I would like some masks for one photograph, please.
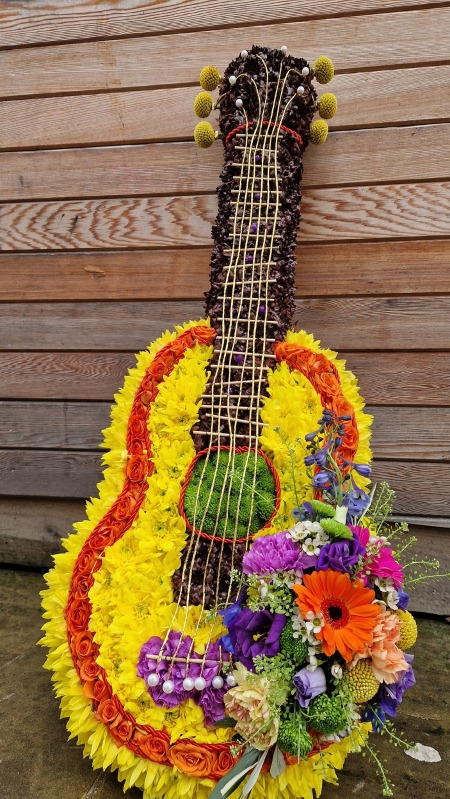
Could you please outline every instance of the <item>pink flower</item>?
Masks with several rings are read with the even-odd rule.
[[[403,672],[407,671],[409,666],[404,657],[403,653],[396,645],[400,637],[400,620],[395,614],[385,610],[379,617],[377,624],[373,632],[373,642],[367,646],[367,652],[372,660],[372,670],[377,680],[390,684],[397,682]]]
[[[357,534],[358,537],[362,546],[367,547],[368,542],[370,537],[370,530],[365,527],[349,525],[351,531]]]
[[[256,749],[263,750],[270,748],[276,741],[278,736],[279,722],[278,716],[272,712],[269,695],[272,684],[267,678],[257,676],[248,671],[242,664],[238,663],[233,673],[237,681],[237,685],[225,694],[224,699],[227,715],[237,720],[235,730]]]
[[[374,577],[384,579],[392,579],[396,589],[400,588],[403,584],[404,580],[404,576],[401,565],[394,559],[391,547],[382,547],[379,552],[380,553],[369,561],[368,569]]]

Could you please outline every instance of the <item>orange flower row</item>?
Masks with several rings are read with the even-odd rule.
[[[316,353],[295,343],[277,342],[274,346],[274,352],[278,361],[285,361],[290,368],[301,372],[309,381],[321,399],[323,408],[335,412],[338,416],[349,415],[351,419],[343,424],[345,431],[342,443],[338,450],[339,454],[348,461],[352,461],[358,448],[359,436],[354,409],[352,405],[343,394],[338,371],[334,364],[323,353]]]

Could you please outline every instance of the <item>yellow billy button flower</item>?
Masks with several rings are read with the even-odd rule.
[[[201,148],[208,148],[213,144],[216,137],[216,134],[210,123],[204,121],[197,124],[194,130],[194,139],[196,144]]]
[[[329,58],[325,56],[320,56],[316,61],[314,65],[314,74],[317,81],[321,84],[325,84],[329,83],[334,75],[334,67],[332,62]]]
[[[213,66],[206,66],[201,70],[200,77],[200,85],[204,90],[208,91],[212,91],[218,87],[221,78],[220,74],[217,68]]]
[[[321,145],[326,141],[328,133],[328,125],[324,120],[320,119],[315,121],[311,124],[310,131],[310,140],[312,144],[317,145]]]
[[[410,612],[406,610],[397,610],[396,614],[401,623],[400,638],[396,645],[403,651],[410,649],[416,642],[418,634],[417,624],[414,618]]]
[[[380,685],[379,681],[375,677],[371,665],[370,659],[360,659],[353,669],[344,673],[343,680],[348,686],[356,703],[361,704],[366,702],[373,698],[377,692]]]
[[[330,92],[326,92],[320,97],[319,102],[319,113],[322,118],[326,120],[330,119],[336,115],[337,109],[337,100],[335,95]]]
[[[194,110],[197,116],[201,118],[205,118],[208,117],[212,110],[213,106],[213,98],[208,92],[204,91],[198,94],[195,99],[194,104]]]

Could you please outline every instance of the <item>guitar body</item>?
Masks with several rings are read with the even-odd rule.
[[[268,109],[239,117],[234,94],[222,103],[221,126],[228,147],[219,200],[206,320],[188,323],[173,333],[166,333],[138,357],[113,405],[111,426],[105,433],[104,475],[96,497],[87,506],[87,518],[64,543],[67,553],[56,556],[43,601],[46,619],[44,643],[51,649],[47,661],[71,736],[75,736],[96,767],[118,769],[119,779],[143,789],[145,796],[205,799],[236,761],[232,728],[213,726],[220,714],[227,685],[218,673],[227,658],[217,643],[226,632],[220,611],[235,601],[240,591],[232,578],[256,537],[286,530],[293,524],[292,512],[312,496],[313,468],[305,466],[305,436],[315,429],[324,408],[347,418],[339,452],[350,461],[368,462],[370,417],[364,414],[355,379],[335,353],[323,349],[309,334],[289,332],[294,304],[292,252],[299,218],[301,160],[312,110],[286,113],[276,128]],[[262,770],[253,797],[310,797],[312,787],[319,792],[324,775],[317,767],[320,756],[315,752],[306,760],[291,762],[279,777]],[[246,179],[256,200],[233,199],[236,163],[243,171],[247,138],[252,125],[251,159],[263,167],[268,152],[283,138],[278,172],[268,157],[268,181],[278,180],[274,192],[275,211],[260,208],[265,194],[272,199],[272,183],[264,190],[262,175],[252,172]],[[172,645],[168,683],[184,676],[190,665],[214,663],[217,688],[163,693],[162,682],[149,683]],[[341,766],[350,747],[346,739],[326,750],[328,779]],[[284,54],[253,47],[251,58],[269,81],[267,64],[272,58],[278,69]],[[289,72],[299,75],[306,62],[293,58]],[[232,286],[226,276],[236,251],[237,259]],[[243,71],[242,56],[226,72]],[[308,95],[313,96],[309,77],[304,79]],[[235,213],[229,226],[223,224],[224,216]],[[241,95],[250,104],[247,90]]]

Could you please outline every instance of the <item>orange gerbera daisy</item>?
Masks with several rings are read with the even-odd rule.
[[[349,575],[327,569],[303,576],[303,585],[294,585],[293,589],[297,595],[296,602],[304,619],[321,614],[322,627],[315,632],[316,637],[322,641],[323,652],[328,656],[333,655],[337,649],[346,662],[350,662],[355,653],[364,653],[366,644],[372,640],[372,633],[377,623],[377,618],[381,611],[380,605],[372,604],[375,596],[375,591],[365,588],[361,580],[351,581]]]

